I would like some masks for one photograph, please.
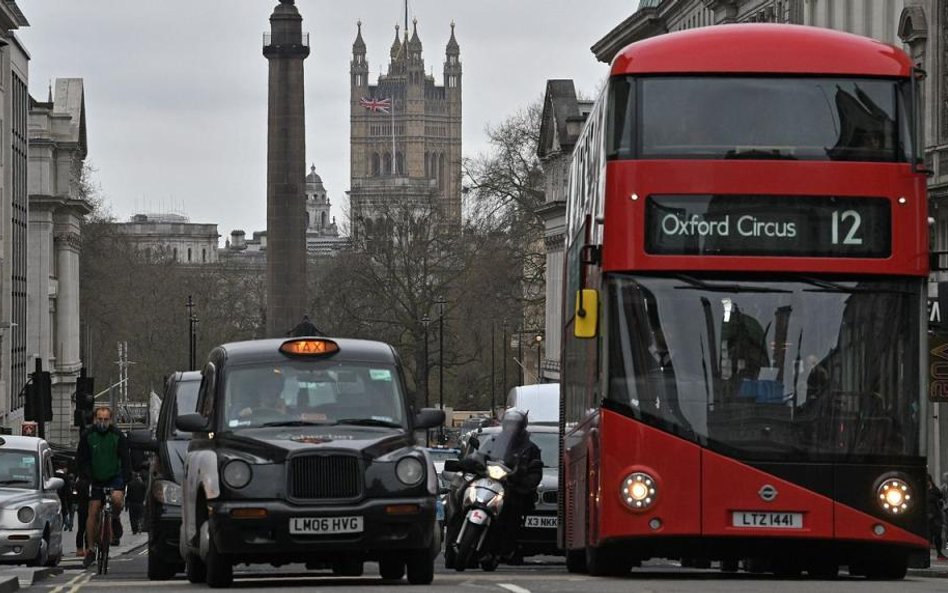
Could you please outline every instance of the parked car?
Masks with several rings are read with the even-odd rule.
[[[58,492],[64,485],[64,480],[54,476],[51,448],[45,440],[33,437],[3,436],[0,440],[0,563],[27,563],[33,566],[57,566],[63,556],[61,503]]]
[[[201,380],[201,372],[176,372],[168,377],[154,437],[149,430],[136,431],[131,434],[131,447],[154,451],[149,469],[148,493],[146,499],[146,517],[148,528],[148,561],[147,572],[149,580],[167,580],[184,570],[184,561],[180,555],[178,541],[181,522],[181,484],[185,470],[184,464],[191,435],[176,428],[175,422],[179,414],[190,414],[196,411],[197,398]]]
[[[559,426],[560,383],[543,383],[529,385],[515,386],[509,391],[507,401],[507,408],[517,408],[528,412],[529,422],[531,427],[542,425]]]
[[[314,337],[231,343],[213,349],[204,369],[196,413],[178,417],[177,428],[192,432],[182,490],[182,525],[179,546],[190,582],[205,582],[213,588],[232,585],[234,564],[272,564],[305,563],[309,569],[331,568],[339,576],[362,576],[365,561],[377,561],[382,579],[399,580],[406,576],[411,584],[430,584],[434,575],[434,561],[440,550],[436,519],[437,480],[432,462],[415,443],[414,431],[434,428],[444,423],[444,411],[429,409],[414,412],[409,405],[402,366],[392,346],[380,342]]]

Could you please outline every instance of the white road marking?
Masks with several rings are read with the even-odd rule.
[[[82,578],[86,573],[80,573],[68,581],[64,584],[55,587],[48,593],[61,593],[65,588],[70,587],[76,582]]]
[[[521,587],[517,585],[506,583],[499,583],[498,586],[512,593],[532,593],[528,589]]]

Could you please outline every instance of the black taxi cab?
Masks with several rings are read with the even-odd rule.
[[[205,582],[212,587],[230,587],[235,565],[305,563],[309,569],[331,569],[340,576],[362,576],[364,561],[378,561],[381,578],[395,580],[406,576],[412,584],[430,584],[438,551],[435,535],[438,485],[432,463],[413,438],[414,431],[437,427],[445,421],[442,410],[413,410],[408,400],[402,368],[393,347],[379,342],[318,337],[230,343],[213,350],[203,371],[196,413],[177,417],[178,429],[192,433],[182,491],[182,519],[180,549],[190,582]]]

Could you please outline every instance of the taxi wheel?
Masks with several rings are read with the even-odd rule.
[[[379,568],[380,576],[385,580],[401,580],[405,573],[406,566],[404,560],[391,558],[389,559],[381,559],[379,562]]]
[[[192,552],[187,555],[185,566],[186,577],[190,583],[197,584],[203,583],[206,581],[207,571],[205,563],[195,554]]]
[[[412,552],[407,561],[407,574],[409,583],[413,585],[428,585],[432,583],[434,577],[435,563],[428,549]]]
[[[233,564],[228,558],[217,551],[213,536],[208,541],[208,548],[205,562],[206,566],[206,581],[209,587],[214,588],[226,588],[231,586],[233,582]]]

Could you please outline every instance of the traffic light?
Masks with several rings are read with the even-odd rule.
[[[51,376],[50,372],[38,370],[30,375],[31,381],[26,387],[26,395],[24,403],[24,420],[28,421],[45,422],[50,422],[53,418],[52,407]]]
[[[77,379],[75,400],[74,425],[81,428],[91,423],[92,414],[94,407],[94,378],[86,376],[86,371],[84,368],[80,370],[80,375]]]

